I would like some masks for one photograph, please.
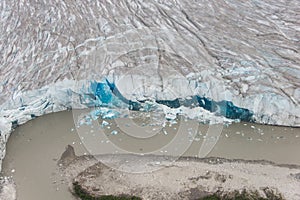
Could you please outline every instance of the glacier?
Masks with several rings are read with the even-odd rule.
[[[300,121],[300,18],[299,14],[300,4],[298,0],[285,1],[225,0],[220,1],[156,0],[145,1],[141,0],[118,0],[66,2],[60,0],[48,2],[4,0],[0,2],[0,36],[1,40],[0,45],[0,162],[5,155],[5,145],[13,128],[39,116],[49,113],[70,109],[99,108],[98,113],[91,113],[91,117],[98,115],[109,117],[119,117],[118,109],[145,110],[158,109],[162,110],[170,120],[179,114],[211,123],[230,122],[239,120],[267,124],[300,127]]]

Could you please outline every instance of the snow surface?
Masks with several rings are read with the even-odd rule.
[[[135,108],[140,106],[138,102],[155,102],[171,117],[178,113],[185,114],[193,118],[208,119],[215,123],[225,119],[220,114],[234,119],[243,116],[258,123],[292,126],[300,126],[300,53],[300,14],[299,0],[283,1],[272,0],[267,2],[227,0],[221,1],[155,0],[145,1],[139,0],[131,1],[127,0],[85,1],[76,2],[59,0],[48,2],[5,0],[0,2],[0,120],[0,161],[5,156],[5,144],[13,127],[43,114],[74,108],[83,108],[98,105],[109,107]],[[96,91],[95,87],[100,83],[104,83]],[[207,103],[215,105],[207,108]]]

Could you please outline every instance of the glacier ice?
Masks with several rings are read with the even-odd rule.
[[[68,2],[69,6],[62,2],[28,2],[26,6],[15,7],[19,2],[3,0],[0,4],[0,36],[1,40],[0,47],[0,161],[5,154],[5,145],[12,128],[36,117],[47,113],[70,109],[97,108],[85,121],[93,120],[100,116],[110,118],[123,115],[120,109],[142,110],[149,111],[160,109],[171,121],[178,114],[210,122],[230,121],[238,119],[260,123],[300,127],[299,84],[300,74],[299,23],[300,19],[298,14],[299,0],[283,1],[210,1],[166,0],[134,1],[120,0]]]

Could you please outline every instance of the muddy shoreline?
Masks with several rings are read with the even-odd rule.
[[[117,196],[134,196],[144,199],[198,199],[205,196],[215,194],[232,194],[237,191],[241,192],[245,191],[254,192],[261,197],[268,198],[266,191],[274,194],[274,199],[300,199],[300,193],[299,189],[300,187],[300,166],[296,165],[280,165],[266,161],[262,161],[235,159],[211,158],[201,158],[183,157],[175,161],[168,156],[142,155],[99,155],[95,157],[91,156],[75,156],[72,161],[69,157],[61,159],[60,169],[65,174],[64,178],[68,183],[70,191],[74,194],[74,183],[90,195],[94,197],[106,196],[110,195]],[[146,173],[135,173],[125,172],[130,168],[146,168],[150,171]]]

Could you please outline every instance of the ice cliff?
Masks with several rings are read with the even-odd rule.
[[[144,1],[140,0],[72,1],[13,1],[2,0],[0,4],[0,50],[0,107],[1,159],[4,155],[5,144],[12,128],[42,114],[74,108],[83,108],[91,106],[108,106],[127,107],[131,109],[147,108],[147,102],[153,102],[165,109],[187,112],[189,116],[199,117],[199,113],[212,118],[223,116],[232,119],[252,120],[258,123],[292,126],[300,126],[300,109],[299,105],[300,93],[300,4],[299,0],[282,1],[272,0],[268,1],[206,0],[197,1],[179,0],[156,0]]]

